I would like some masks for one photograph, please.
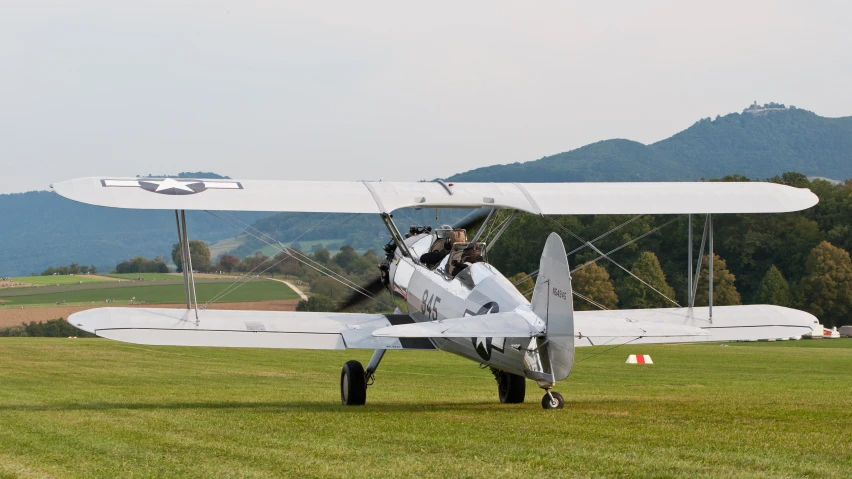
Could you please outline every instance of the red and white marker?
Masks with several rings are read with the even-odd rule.
[[[629,355],[626,364],[654,364],[649,355]]]

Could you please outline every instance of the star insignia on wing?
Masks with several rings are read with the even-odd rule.
[[[101,183],[103,187],[125,187],[140,188],[153,193],[169,195],[190,195],[199,193],[209,190],[242,190],[243,186],[240,182],[226,179],[208,180],[210,179],[185,179],[163,178],[149,178],[127,179],[102,179]]]
[[[146,190],[161,194],[174,195],[185,195],[198,193],[206,189],[204,182],[195,180],[185,181],[176,180],[171,178],[167,178],[159,180],[139,180],[139,186]]]

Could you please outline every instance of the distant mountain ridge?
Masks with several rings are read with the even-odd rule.
[[[508,182],[661,181],[685,181],[739,174],[754,178],[768,178],[791,170],[814,176],[841,179],[852,178],[852,117],[824,118],[806,110],[771,103],[762,106],[752,105],[741,113],[734,113],[713,119],[706,118],[669,138],[649,145],[622,139],[606,140],[530,162],[484,167],[457,174],[447,179],[454,181]],[[0,196],[0,276],[14,276],[40,272],[49,266],[76,262],[110,270],[119,262],[136,255],[168,257],[176,236],[173,213],[160,211],[122,210],[85,205],[66,200],[51,192],[42,191]],[[383,225],[375,217],[351,218],[347,215],[315,215],[299,213],[271,214],[246,211],[239,218],[282,241],[325,239],[335,239],[355,245],[358,249],[379,248],[386,239]],[[202,212],[188,212],[189,237],[211,243],[238,236],[241,232]],[[435,223],[434,211],[402,212],[395,219],[404,232],[411,223]],[[259,241],[234,241],[239,255],[246,255],[265,245]],[[179,173],[176,178],[228,178],[215,173]],[[452,221],[454,214],[444,209],[440,222]]]
[[[51,191],[35,191],[24,193],[0,195],[0,276],[16,276],[40,273],[49,266],[55,266],[74,262],[87,265],[92,264],[105,271],[111,271],[118,262],[140,255],[152,258],[159,255],[170,258],[171,247],[177,237],[174,213],[169,211],[135,210],[107,208],[83,204],[65,199]],[[187,212],[190,238],[214,242],[240,233],[204,212]],[[243,221],[251,223],[270,214],[255,212],[238,212],[237,216]],[[218,175],[199,172],[177,176],[183,178],[224,178]]]
[[[685,181],[720,177],[735,173],[754,178],[767,178],[789,171],[800,172],[807,175],[841,179],[852,178],[852,117],[826,118],[804,109],[770,103],[762,106],[752,105],[741,113],[733,113],[713,119],[705,118],[671,137],[649,145],[625,139],[614,139],[597,142],[577,149],[528,162],[484,167],[457,174],[445,179],[454,181],[519,182],[651,181]]]

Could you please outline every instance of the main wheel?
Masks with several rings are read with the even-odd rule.
[[[518,375],[501,371],[498,371],[498,390],[500,402],[506,404],[510,404],[523,403],[525,396],[525,388],[526,382],[525,377]]]
[[[364,369],[361,363],[352,359],[344,364],[341,374],[341,399],[343,405],[350,406],[364,405],[366,401],[366,377]]]
[[[544,409],[560,409],[564,407],[564,399],[562,395],[556,392],[551,392],[550,395],[546,394],[544,396],[541,403]]]

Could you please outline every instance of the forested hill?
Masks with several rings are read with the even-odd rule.
[[[789,171],[797,171],[806,175],[841,179],[852,178],[852,117],[825,118],[803,109],[771,103],[762,107],[753,105],[740,113],[733,113],[714,119],[706,118],[669,138],[650,145],[622,139],[605,140],[573,150],[529,162],[484,167],[451,176],[447,180],[493,182],[671,181],[721,177],[731,174],[739,174],[754,178],[767,178]]]

